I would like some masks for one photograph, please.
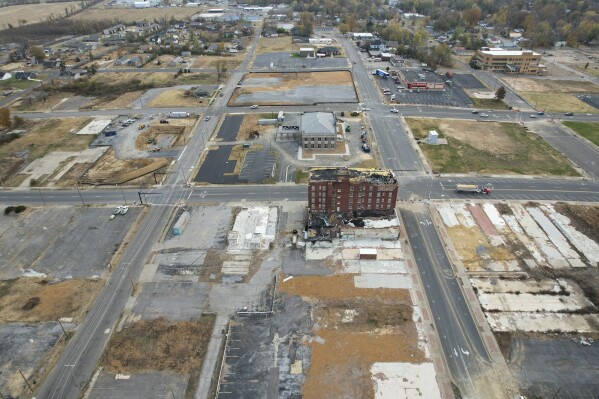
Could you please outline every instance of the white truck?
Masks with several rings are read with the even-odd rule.
[[[169,113],[169,117],[174,118],[186,118],[190,116],[191,115],[187,112],[184,112],[174,111]]]
[[[459,193],[467,193],[484,194],[489,195],[491,192],[491,188],[487,187],[482,187],[482,188],[476,185],[464,184],[457,184],[456,187],[456,192]]]

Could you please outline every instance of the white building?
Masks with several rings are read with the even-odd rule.
[[[332,43],[332,39],[330,38],[309,38],[309,43],[311,44],[320,45],[318,44],[327,45],[331,45]]]

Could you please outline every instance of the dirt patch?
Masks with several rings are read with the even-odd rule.
[[[244,80],[253,78],[258,79],[274,78],[279,79],[279,83],[275,86],[271,87],[242,87],[239,93],[249,93],[261,91],[276,91],[293,89],[299,86],[317,86],[321,85],[330,86],[353,86],[351,73],[348,71],[333,71],[331,72],[310,72],[288,73],[249,73],[244,76]]]
[[[269,38],[261,37],[258,43],[257,48],[257,54],[261,54],[273,52],[292,52],[298,50],[299,46],[292,43],[292,36],[279,36],[274,38]]]
[[[77,11],[80,7],[81,2],[73,1],[75,2],[45,3],[42,7],[38,4],[32,4],[18,5],[3,7],[0,16],[0,26],[5,27],[8,23],[16,25],[16,21],[25,20],[25,24],[30,24],[45,20],[49,16],[53,14],[56,16],[64,16],[66,8],[70,10],[72,6]]]
[[[111,148],[99,159],[96,162],[86,173],[81,179],[82,184],[121,184],[153,173],[153,172],[162,174],[165,172],[161,169],[169,165],[170,161],[168,158],[145,158],[128,160],[118,159],[116,156],[115,151]]]
[[[238,55],[230,56],[196,56],[192,65],[192,68],[216,68],[216,64],[220,61],[225,61],[225,66],[229,72],[237,68],[243,61],[245,55],[241,53],[236,54]]]
[[[84,174],[92,165],[92,163],[76,163],[55,183],[59,187],[71,187],[76,185],[79,180]]]
[[[259,119],[263,119],[263,115],[253,114],[248,114],[243,116],[244,117],[238,133],[236,137],[236,141],[254,140],[249,136],[253,132],[257,132],[261,137],[265,135],[269,130],[273,129],[272,126],[260,126],[258,123]]]
[[[44,93],[44,96],[37,99],[30,97],[26,97],[16,101],[12,105],[17,111],[50,111],[63,100],[73,97],[73,93],[60,93],[52,94],[46,97],[46,93]]]
[[[72,317],[78,321],[83,317],[85,312],[103,285],[104,281],[96,280],[73,279],[57,283],[50,283],[46,280],[39,278],[28,278],[24,277],[13,280],[9,280],[0,282],[0,322],[21,322],[26,323],[48,321],[55,321],[62,317]]]
[[[171,140],[165,140],[170,144],[167,146],[159,146],[162,149],[175,147],[183,143],[183,139],[186,131],[186,126],[182,125],[170,125],[155,125],[144,131],[136,137],[135,147],[139,150],[148,150],[156,147],[157,144],[162,141],[160,136],[170,136]]]
[[[348,274],[343,275],[321,276],[305,276],[297,277],[279,284],[279,290],[294,295],[298,295],[305,299],[314,298],[325,299],[362,298],[369,298],[392,299],[402,300],[408,304],[410,301],[410,296],[407,290],[403,290],[382,288],[372,289],[356,288],[354,284],[354,275]]]
[[[143,92],[141,91],[132,91],[121,95],[115,99],[110,101],[105,101],[101,99],[96,100],[88,106],[88,108],[95,109],[118,109],[131,108],[134,101],[138,99]]]
[[[547,112],[563,112],[574,111],[578,113],[598,113],[597,109],[579,99],[572,94],[566,93],[523,92],[518,93],[536,108],[535,109]]]
[[[145,8],[141,9],[137,8],[126,8],[120,7],[108,8],[104,7],[105,2],[102,2],[97,5],[86,10],[81,13],[71,17],[77,20],[117,20],[123,23],[133,23],[144,20],[151,21],[158,21],[162,19],[169,20],[174,17],[177,20],[183,20],[187,17],[190,17],[198,13],[199,9],[196,7],[175,7]],[[64,12],[64,6],[60,6],[60,13]]]
[[[454,247],[457,251],[461,261],[469,272],[480,271],[485,270],[487,265],[491,262],[507,262],[517,260],[513,252],[513,248],[509,248],[505,245],[493,246],[489,243],[488,239],[478,227],[469,228],[462,226],[454,226],[447,229]],[[520,246],[517,250],[519,254],[523,247]]]
[[[599,206],[581,205],[574,205],[563,203],[558,203],[553,206],[559,213],[570,218],[572,224],[576,229],[595,241],[599,243]]]
[[[206,99],[194,98],[188,90],[180,89],[172,89],[163,91],[149,102],[148,107],[196,107],[208,100]]]
[[[221,250],[212,249],[208,249],[206,253],[199,277],[199,282],[216,282],[220,281],[222,277],[222,273],[221,273],[223,261],[225,260]]]
[[[557,80],[541,79],[504,77],[503,79],[515,90],[519,92],[531,92],[554,93],[599,93],[599,86],[593,84],[587,81]]]
[[[307,398],[333,397],[338,398],[372,398],[374,394],[370,373],[371,364],[375,362],[424,362],[424,354],[419,350],[416,329],[412,321],[412,306],[408,290],[390,289],[371,289],[355,288],[352,275],[335,275],[331,276],[306,276],[296,277],[279,285],[280,291],[300,296],[313,305],[314,333],[318,337],[311,345],[311,359],[306,381],[302,393]]]
[[[198,321],[184,322],[170,322],[162,318],[149,321],[140,321],[132,324],[120,331],[114,333],[103,357],[101,363],[107,372],[128,374],[149,371],[172,371],[187,374],[200,370],[212,332],[215,316],[211,315],[203,315]]]

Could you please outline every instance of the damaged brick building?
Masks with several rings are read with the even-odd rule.
[[[367,234],[367,230],[388,229],[386,236],[397,236],[397,218],[395,212],[398,188],[397,178],[389,171],[373,169],[329,167],[310,168],[308,198],[309,218],[307,227],[308,239],[315,240],[327,240],[349,234],[356,236]]]

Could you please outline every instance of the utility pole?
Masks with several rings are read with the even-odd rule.
[[[119,185],[119,187],[121,191],[125,205],[127,205],[127,201],[123,190],[122,185]]]
[[[38,189],[38,191],[43,202],[43,205],[46,206],[46,203],[41,191],[41,189]]]
[[[18,371],[21,376],[25,382],[27,386],[31,392],[32,393],[34,392],[31,386],[24,375],[23,374],[20,369]]]
[[[77,181],[77,185],[76,187],[80,198],[83,205],[85,206],[85,203],[82,197],[82,195],[79,188],[79,181]]]

